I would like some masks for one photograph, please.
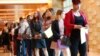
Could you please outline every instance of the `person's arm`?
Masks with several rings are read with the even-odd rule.
[[[31,34],[33,38],[35,35],[34,23],[32,20],[30,24]]]
[[[41,28],[41,32],[40,30],[41,34],[40,32],[40,37],[45,37],[45,36],[43,28],[43,23],[44,22],[40,21],[41,27],[40,25]]]
[[[64,21],[62,20],[61,19],[59,27],[60,26],[61,26],[60,31],[60,36],[61,34],[60,39],[62,39],[64,35]]]
[[[86,41],[87,48],[87,52],[89,52],[89,32],[88,34],[87,32],[86,37],[87,43]],[[89,30],[89,25],[88,24],[87,17],[85,17],[85,28]]]
[[[65,28],[70,29],[68,30],[75,29],[79,29],[83,26],[79,25],[75,25],[74,23],[72,24],[71,22],[73,21],[72,17],[73,19],[73,15],[70,13],[69,13],[65,15],[64,24]]]
[[[74,24],[71,24],[71,14],[67,14],[65,15],[64,24],[65,28],[69,28],[68,27],[72,29],[73,27],[74,29]]]
[[[53,34],[53,38],[56,39],[60,39],[60,35],[57,31],[56,33],[56,28],[55,24],[56,26],[55,21],[53,21],[51,27]]]
[[[86,44],[87,52],[89,52],[89,36],[90,35],[86,34]]]
[[[40,25],[41,29],[40,31],[41,33],[37,36],[43,37],[41,36],[46,36],[44,35],[43,26],[43,19],[40,13],[40,11],[37,12],[39,17],[39,22],[41,26]]]
[[[88,16],[86,14],[85,15],[83,11],[80,11],[80,12],[84,19],[84,25],[87,26],[88,26],[88,19],[87,21]]]

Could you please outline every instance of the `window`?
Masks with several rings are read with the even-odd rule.
[[[64,13],[67,13],[71,8],[72,10],[72,0],[65,0],[64,3]]]

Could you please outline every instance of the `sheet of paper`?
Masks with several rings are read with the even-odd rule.
[[[86,41],[86,34],[88,33],[88,29],[87,29],[84,27],[82,27],[81,30],[80,34],[81,32],[81,44],[85,43]]]
[[[44,32],[45,34],[47,38],[48,38],[52,37],[53,33],[52,34],[51,26],[45,31]]]

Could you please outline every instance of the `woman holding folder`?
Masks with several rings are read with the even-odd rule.
[[[43,30],[45,31],[50,28],[53,20],[54,14],[54,9],[52,8],[48,8],[44,13],[42,16],[43,18]],[[46,40],[47,49],[49,56],[54,56],[54,54],[55,54],[53,49],[50,48],[52,36],[49,38],[48,39],[46,35],[45,41]],[[47,34],[48,34],[48,33],[47,32]]]
[[[71,45],[70,50],[71,48],[71,56],[77,56],[79,50],[79,52],[80,56],[86,56],[86,43],[85,41],[82,45],[81,42],[80,37],[81,39],[80,34],[80,29],[83,27],[87,27],[87,19],[83,12],[80,10],[81,1],[79,0],[72,0],[73,5],[73,9],[72,9],[65,15],[64,24],[66,29],[65,34],[70,37]]]

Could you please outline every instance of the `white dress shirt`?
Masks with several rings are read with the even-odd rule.
[[[25,20],[20,23],[19,34],[23,34],[27,28],[26,34],[30,35],[31,37],[31,32],[30,27],[27,21],[28,20]]]
[[[59,25],[60,35],[63,36],[64,34],[64,23],[63,19],[59,19]]]

